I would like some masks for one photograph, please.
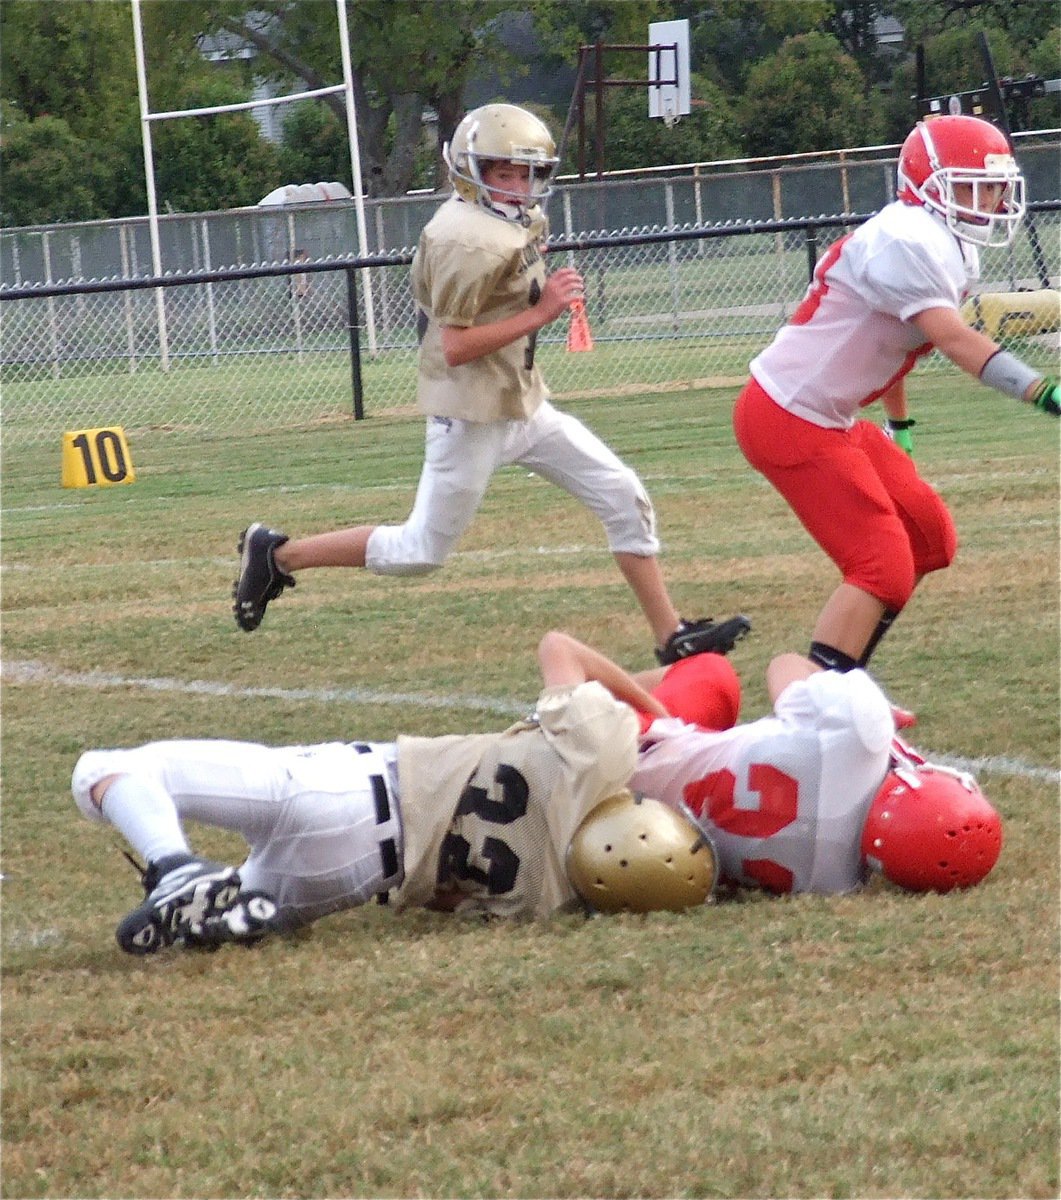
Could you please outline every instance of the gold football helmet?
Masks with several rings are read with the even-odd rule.
[[[454,188],[463,199],[509,219],[523,221],[527,213],[549,194],[551,178],[558,162],[554,140],[546,125],[531,112],[514,105],[497,103],[479,107],[466,114],[442,151]],[[501,209],[492,201],[482,179],[481,168],[485,162],[498,160],[522,164],[530,168],[530,194],[505,193],[506,201]]]
[[[688,819],[657,800],[637,797],[625,790],[601,802],[583,820],[569,844],[566,860],[568,877],[581,898],[593,909],[604,912],[624,911],[645,912],[665,909],[676,911],[703,903],[713,891],[717,874],[717,857],[713,845]]]

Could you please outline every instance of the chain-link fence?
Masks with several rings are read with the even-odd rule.
[[[894,197],[896,147],[877,147],[777,160],[771,168],[745,164],[685,166],[559,184],[549,205],[553,235],[570,239],[586,232],[810,218],[828,214],[873,213]],[[261,206],[210,213],[160,215],[158,225],[162,272],[195,272],[257,264],[345,257],[359,249],[354,203],[338,200],[284,207]],[[141,277],[153,273],[150,231],[147,217],[0,230],[0,287],[73,281]],[[437,193],[366,201],[367,254],[382,254],[412,249],[439,201]],[[1038,202],[1061,200],[1060,144],[1056,132],[1020,136],[1020,159],[1030,199]]]
[[[212,269],[212,255],[191,256],[181,278],[106,280],[37,287],[2,288],[2,429],[6,442],[52,441],[68,430],[122,425],[128,430],[242,431],[359,415],[416,411],[416,316],[408,280],[411,252],[405,250],[364,260],[285,262],[274,266]],[[538,361],[555,396],[621,393],[679,386],[736,385],[744,379],[748,362],[800,302],[815,257],[864,216],[704,225],[704,212],[680,208],[672,190],[664,228],[625,230],[616,235],[554,237],[551,257],[579,268],[585,276],[593,352],[568,350],[566,321],[557,321],[538,335]],[[1012,247],[984,250],[977,294],[1032,292],[1059,285],[1059,202],[1034,205]],[[1054,315],[1040,307],[1029,321],[1006,321],[989,332],[1047,370],[1056,370],[1058,339]],[[597,202],[590,189],[561,194],[552,219],[571,231]],[[606,189],[605,219],[615,228],[622,186]],[[920,370],[953,369],[934,355]],[[293,213],[271,215],[285,225]]]

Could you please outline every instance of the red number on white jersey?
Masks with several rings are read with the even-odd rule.
[[[796,820],[798,805],[798,782],[790,776],[770,764],[752,764],[748,770],[748,790],[758,795],[759,803],[755,808],[737,808],[734,797],[735,777],[728,768],[711,774],[685,788],[685,800],[694,813],[704,816],[719,828],[736,836],[763,839],[771,837]],[[771,892],[790,892],[794,883],[791,870],[767,858],[742,859],[742,873]]]

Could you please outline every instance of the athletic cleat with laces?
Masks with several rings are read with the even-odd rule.
[[[726,620],[716,623],[709,619],[690,621],[683,620],[664,646],[656,651],[657,660],[662,665],[669,665],[696,654],[712,652],[725,655],[731,651],[739,640],[745,637],[752,627],[750,622],[744,615],[737,615]]]
[[[269,602],[278,598],[285,588],[293,588],[296,582],[293,576],[282,571],[276,566],[274,558],[275,549],[289,540],[284,533],[255,522],[241,533],[237,549],[241,556],[240,573],[233,586],[233,610],[237,624],[243,631],[254,631],[262,621]]]
[[[226,943],[252,944],[278,928],[278,906],[272,897],[261,891],[239,892],[234,902],[222,911],[213,913],[201,921],[187,925],[180,938],[182,945],[191,948],[213,950]]]
[[[202,923],[226,910],[239,897],[240,879],[236,868],[200,859],[184,852],[167,856],[149,865],[141,876],[147,899],[121,921],[116,931],[117,942],[125,952],[136,955],[152,954],[182,938],[189,926]]]

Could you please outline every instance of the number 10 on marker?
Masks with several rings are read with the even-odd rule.
[[[124,431],[119,427],[66,432],[63,437],[62,466],[62,487],[106,486],[114,484],[134,482],[136,477]]]

